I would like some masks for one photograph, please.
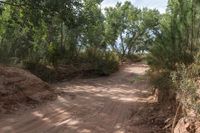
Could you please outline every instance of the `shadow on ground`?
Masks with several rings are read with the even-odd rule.
[[[46,105],[41,106],[36,109],[25,112],[21,114],[17,115],[2,116],[0,126],[0,132],[3,133],[147,133],[156,132],[158,127],[151,127],[149,123],[146,121],[149,116],[148,112],[153,110],[151,106],[154,102],[149,89],[149,85],[147,80],[144,76],[145,71],[149,68],[145,65],[141,64],[134,64],[123,67],[120,72],[116,73],[109,77],[104,77],[92,79],[77,79],[73,81],[62,83],[52,85],[57,91],[58,96],[57,100]],[[142,77],[142,80],[136,80],[135,82],[131,82],[130,78],[135,78],[139,76]]]

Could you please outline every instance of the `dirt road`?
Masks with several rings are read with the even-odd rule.
[[[146,124],[140,120],[141,117],[140,110],[146,107],[146,103],[150,101],[148,97],[149,96],[147,79],[145,79],[144,74],[148,67],[142,64],[132,64],[124,67],[118,72],[109,77],[104,77],[92,79],[76,79],[72,81],[53,85],[59,93],[58,99],[52,102],[45,105],[42,105],[37,108],[33,110],[29,110],[21,113],[5,116],[0,117],[0,133],[151,133],[151,128]],[[135,123],[130,124],[130,120],[135,121]]]

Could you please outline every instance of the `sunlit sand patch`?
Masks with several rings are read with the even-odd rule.
[[[36,111],[32,113],[34,116],[42,118],[44,115],[41,113],[37,111]]]
[[[113,133],[125,133],[125,131],[121,129],[122,130],[118,130]]]
[[[115,129],[120,129],[121,128],[121,124],[117,123],[119,124],[116,124]]]
[[[79,122],[78,120],[68,119],[67,120],[60,122],[56,123],[55,126],[60,126],[65,124],[69,126],[74,126],[80,123]]]
[[[126,102],[134,102],[138,101],[138,98],[136,97],[134,98],[120,98],[119,100]]]
[[[82,133],[93,133],[88,129],[84,129],[78,132]]]

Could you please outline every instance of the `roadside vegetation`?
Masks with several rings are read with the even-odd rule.
[[[102,0],[71,0],[67,1],[63,0],[58,2],[54,0],[47,0],[49,1],[40,0],[36,2],[31,0],[7,0],[5,1],[0,1],[0,28],[0,63],[23,67],[29,70],[41,78],[46,81],[52,81],[64,79],[76,73],[91,73],[101,75],[108,75],[118,70],[120,62],[124,59],[128,59],[137,61],[141,59],[135,55],[137,51],[141,53],[147,51],[155,38],[154,33],[158,31],[158,22],[160,15],[158,11],[145,8],[146,9],[140,9],[133,6],[131,2],[119,3],[114,7],[107,8],[105,10],[100,7]],[[58,77],[58,75],[65,75],[62,77]]]
[[[162,15],[160,20],[159,31],[156,37],[154,44],[151,48],[147,57],[148,63],[151,68],[150,75],[152,82],[161,94],[159,99],[161,103],[166,103],[166,100],[177,100],[178,102],[177,107],[179,104],[174,122],[173,128],[179,118],[186,116],[190,117],[192,112],[192,116],[198,117],[200,112],[199,99],[200,99],[199,90],[199,81],[200,71],[199,62],[200,58],[199,54],[200,24],[199,26],[200,16],[200,2],[197,0],[189,0],[185,1],[175,0],[168,0],[168,7],[166,13]],[[195,128],[195,124],[190,123],[191,129],[187,128],[187,132],[199,132]],[[181,106],[184,110],[179,110]],[[180,130],[180,132],[185,132],[185,130]],[[183,114],[180,113],[183,112]]]

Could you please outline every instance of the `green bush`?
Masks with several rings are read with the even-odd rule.
[[[43,80],[47,82],[54,82],[56,79],[56,71],[52,68],[48,67],[45,65],[40,64],[35,62],[28,61],[24,61],[23,66],[32,73]]]
[[[155,88],[164,90],[165,89],[169,89],[173,87],[172,84],[171,78],[170,77],[170,73],[168,72],[160,72],[154,71],[156,72],[149,72],[150,77],[150,81],[153,85]]]
[[[132,62],[140,62],[144,59],[143,58],[141,55],[135,54],[130,54],[132,55],[128,55],[124,58],[126,58],[125,61],[127,59],[131,61]]]
[[[111,52],[108,52],[104,54],[103,57],[99,58],[96,63],[96,67],[95,65],[97,73],[101,75],[108,75],[115,72],[119,69],[119,59],[115,54]]]
[[[176,95],[175,91],[174,90],[174,86],[172,80],[170,76],[170,72],[164,71],[149,71],[148,73],[150,81],[150,82],[154,87],[154,88],[158,90],[157,97],[158,95],[158,102],[163,104],[164,103],[170,102],[170,103],[175,101]]]
[[[177,71],[172,73],[171,76],[173,82],[177,89],[177,91],[179,94],[179,101],[181,101],[182,105],[186,108],[192,109],[199,113],[200,113],[200,102],[199,104],[200,99],[200,95],[198,92],[200,88],[199,89],[199,84],[200,68],[200,64],[196,62],[187,67],[184,65],[180,65]]]
[[[110,75],[112,73],[116,72],[119,68],[119,57],[113,52],[104,51],[92,49],[88,49],[86,52],[86,56],[85,60],[89,61],[94,69],[96,74],[101,75]]]

